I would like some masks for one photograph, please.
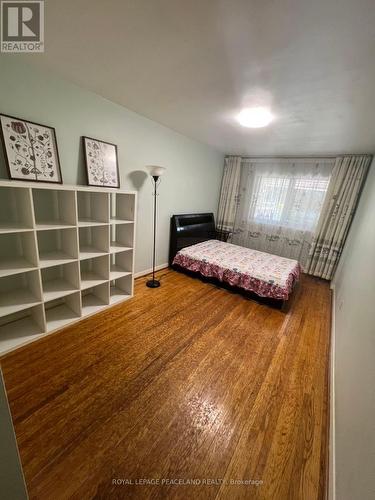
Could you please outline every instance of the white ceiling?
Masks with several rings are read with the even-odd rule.
[[[25,56],[29,62],[54,70],[65,78],[186,135],[213,146],[226,153],[269,154],[314,154],[344,152],[375,152],[375,0],[85,0],[47,0],[46,5],[46,54]],[[236,123],[235,116],[241,108],[254,105],[270,106],[277,117],[267,129],[244,129]]]

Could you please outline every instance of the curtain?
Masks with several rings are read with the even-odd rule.
[[[368,169],[371,159],[370,155],[344,156],[337,158],[335,164],[325,202],[321,212],[316,232],[312,243],[307,265],[307,273],[326,279],[331,279],[338,264],[360,194]]]
[[[238,200],[239,187],[241,167],[241,157],[227,157],[225,160],[223,177],[220,196],[218,212],[217,225],[220,230],[229,231],[233,231],[234,223]]]
[[[298,260],[304,268],[309,255],[309,250],[328,186],[330,177],[334,164],[334,159],[286,159],[262,158],[260,159],[243,159],[241,166],[241,173],[239,190],[232,242],[239,245],[274,254]]]

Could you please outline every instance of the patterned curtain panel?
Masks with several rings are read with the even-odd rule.
[[[223,177],[218,210],[217,225],[219,229],[226,231],[233,231],[234,224],[238,200],[239,187],[241,167],[241,157],[227,157],[225,160]]]
[[[329,183],[330,178],[334,164],[334,159],[305,159],[249,158],[242,161],[239,195],[232,242],[236,244],[257,250],[298,260],[304,269],[309,254],[309,250]]]
[[[372,157],[368,155],[361,156],[345,156],[337,158],[324,205],[322,209],[317,228],[312,243],[307,264],[307,272],[315,276],[330,280],[333,275],[339,261],[360,194]]]

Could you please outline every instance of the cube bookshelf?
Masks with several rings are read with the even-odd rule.
[[[0,355],[4,354],[106,308],[131,298],[134,290],[134,254],[137,192],[79,186],[66,186],[6,181],[0,181]]]

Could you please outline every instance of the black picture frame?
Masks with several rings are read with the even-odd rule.
[[[117,145],[103,140],[90,137],[86,136],[82,136],[83,149],[84,155],[86,172],[87,182],[88,186],[101,187],[112,188],[116,189],[120,188],[120,176],[119,172],[118,151]],[[111,172],[116,174],[115,183],[105,182],[104,176],[100,182],[100,180],[94,181],[95,177],[97,178],[90,170],[90,160],[92,163],[92,156],[90,156],[90,142],[93,142],[100,146],[101,145],[108,146],[114,149],[115,159],[115,167],[114,172]],[[103,164],[103,177],[105,173]],[[111,170],[113,171],[113,166]]]
[[[4,155],[5,163],[8,175],[11,180],[31,182],[62,184],[63,182],[59,153],[55,128],[48,125],[42,124],[25,119],[17,117],[4,113],[0,113],[0,134]],[[23,148],[29,148],[33,151],[33,155],[28,154],[27,163],[34,160],[34,172],[31,168],[26,175],[27,168],[24,165],[25,173],[23,176],[19,175],[15,175],[15,171],[22,168],[22,162],[16,168],[15,159],[10,157],[11,150],[13,149],[12,144],[7,142],[8,138],[4,135],[4,122],[3,118],[13,121],[19,130],[13,130],[16,144],[17,135],[23,142]],[[49,179],[45,173],[41,174],[36,173],[36,162],[35,157],[38,155],[34,153],[35,142],[38,142],[39,147],[43,147],[43,138],[37,141],[30,133],[28,126],[40,127],[50,132],[51,148],[53,152],[52,157],[55,162],[51,165],[47,160],[47,172],[53,167],[53,171],[49,172]],[[20,153],[14,153],[15,157],[21,158]],[[28,131],[28,137],[26,137],[26,131]]]

